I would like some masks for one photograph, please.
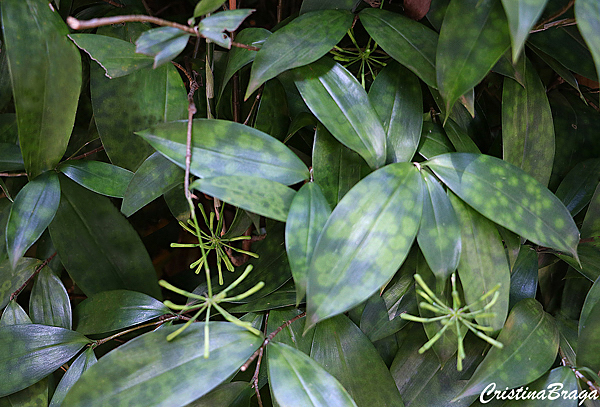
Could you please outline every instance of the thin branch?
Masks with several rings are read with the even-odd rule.
[[[27,174],[26,172],[16,173],[8,173],[4,172],[6,173],[0,173],[0,177],[16,177],[27,176]]]
[[[542,31],[548,23],[552,22],[552,21],[561,16],[565,13],[574,5],[575,1],[576,0],[570,0],[568,4],[554,14],[550,16],[544,20],[534,27],[532,32]]]
[[[44,267],[48,265],[51,260],[57,255],[57,252],[54,252],[54,253],[37,267],[34,272],[16,291],[11,294],[10,299],[11,301],[17,297],[24,289],[29,283]]]
[[[96,347],[109,341],[117,338],[128,333],[144,328],[156,325],[161,325],[169,321],[181,319],[179,315],[175,315],[160,319],[156,321],[141,325],[133,327],[105,338],[95,341],[92,345]]]
[[[123,8],[126,6],[122,4],[112,0],[102,0],[105,2],[115,7],[122,8]]]
[[[261,49],[259,48],[254,46],[250,46],[245,44],[232,41],[231,45],[234,47],[241,48],[253,51],[258,51]]]
[[[118,24],[129,22],[146,22],[161,26],[166,26],[176,28],[194,35],[199,35],[195,28],[187,26],[152,16],[142,15],[125,15],[123,16],[117,16],[100,18],[96,18],[88,20],[79,20],[71,16],[67,17],[67,23],[73,30],[80,30],[100,27],[102,26]]]
[[[104,146],[101,146],[75,157],[70,158],[67,160],[77,160],[85,158],[93,154],[104,150]]]

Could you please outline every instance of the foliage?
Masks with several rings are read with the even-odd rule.
[[[343,0],[243,1],[205,0],[174,1],[160,0],[1,0],[0,59],[0,405],[101,406],[476,406],[494,399],[489,405],[548,405],[546,400],[499,399],[488,389],[542,391],[557,383],[566,391],[556,404],[599,406],[600,371],[600,166],[598,76],[600,69],[600,10],[597,0],[457,0],[407,1]]]

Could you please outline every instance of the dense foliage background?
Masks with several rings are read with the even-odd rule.
[[[600,146],[599,139],[600,3],[596,0],[434,0],[430,1],[286,0],[1,0],[0,96],[0,406],[432,406],[523,405],[598,406],[600,358]],[[537,395],[538,399],[516,400],[514,394]],[[551,400],[550,386],[566,392]]]

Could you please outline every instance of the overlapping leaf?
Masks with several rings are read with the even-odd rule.
[[[556,196],[562,201],[573,216],[577,215],[591,200],[598,185],[600,178],[600,159],[590,159],[588,160],[580,161],[567,175],[563,180],[556,191]]]
[[[34,274],[36,268],[41,264],[40,260],[32,258],[22,258],[17,261],[16,267],[13,267],[8,259],[5,260],[0,263],[0,281],[4,282],[0,286],[0,309],[4,308],[8,303],[11,295]]]
[[[98,293],[86,299],[78,305],[75,312],[76,320],[76,331],[85,334],[96,334],[114,331],[135,325],[170,313],[169,309],[161,302],[152,297],[139,292],[123,290],[112,290]]]
[[[27,183],[16,197],[11,209],[6,228],[6,240],[10,261],[14,268],[17,262],[42,234],[53,219],[57,210],[61,196],[59,180],[57,174],[53,172],[48,172]]]
[[[509,26],[512,46],[512,59],[515,64],[523,48],[530,31],[542,13],[548,0],[501,0],[506,14]]]
[[[84,51],[96,62],[104,69],[105,75],[109,78],[116,78],[128,75],[138,70],[152,65],[154,58],[136,52],[136,48],[134,44],[124,40],[104,35],[94,34],[71,34],[69,37],[76,45]]]
[[[423,121],[422,116],[423,109],[421,88],[419,80],[410,71],[394,62],[390,62],[377,76],[370,88],[368,93],[369,99],[382,122],[386,135],[386,145],[387,163],[410,161],[416,152],[420,140]]]
[[[29,312],[33,323],[59,327],[67,329],[71,329],[72,323],[72,313],[70,300],[67,291],[59,277],[54,274],[49,267],[44,267],[36,278],[31,293],[29,303]]]
[[[423,183],[418,170],[411,163],[396,163],[385,167],[369,175],[348,192],[336,207],[327,222],[317,241],[309,269],[309,276],[307,290],[307,329],[324,319],[344,312],[368,298],[390,279],[404,260],[417,233],[422,213]]]
[[[226,0],[200,0],[196,5],[194,11],[194,17],[200,17],[212,12],[218,9]]]
[[[79,333],[62,328],[32,324],[0,326],[0,372],[10,372],[9,376],[5,374],[0,384],[0,397],[19,391],[39,381],[70,360],[82,348],[91,341]]]
[[[554,407],[572,407],[583,404],[581,396],[585,394],[579,391],[576,375],[569,366],[561,366],[551,370],[540,378],[527,386],[525,391],[521,393],[522,397],[513,399],[508,401],[503,405],[506,407],[546,407],[550,399]],[[481,400],[484,404],[494,399],[492,393],[485,392]],[[525,399],[525,396],[530,394],[535,395],[546,394],[545,399],[540,396]],[[557,397],[559,393],[562,397]],[[578,395],[580,398],[576,401]]]
[[[74,181],[90,190],[100,194],[112,197],[122,198],[129,183],[134,175],[131,171],[106,163],[98,161],[67,161],[59,166],[59,170],[68,177]]]
[[[174,27],[160,27],[146,31],[140,36],[136,42],[136,48],[135,52],[153,57],[154,58],[153,69],[170,61],[178,55],[185,47],[191,34]]]
[[[441,29],[437,48],[436,59],[437,84],[445,102],[447,118],[451,108],[460,97],[480,82],[510,46],[510,41],[507,24],[501,3],[493,0],[467,0],[451,2],[447,9]]]
[[[192,162],[190,168],[191,173],[201,178],[225,175],[239,175],[259,177],[286,184],[293,184],[308,178],[308,170],[303,162],[288,148],[278,140],[260,131],[244,125],[223,120],[197,119],[193,122],[192,145]],[[187,121],[177,121],[158,125],[137,133],[168,159],[185,169]]]
[[[37,0],[2,0],[2,27],[10,69],[15,106],[19,131],[19,141],[26,170],[32,179],[42,172],[53,168],[63,156],[72,131],[80,93],[82,72],[79,52],[67,37],[68,29],[58,14],[51,9],[46,2]]]
[[[24,164],[20,149],[18,145],[7,143],[0,143],[0,171],[7,171],[20,170],[24,169]]]
[[[518,303],[512,310],[503,329],[497,339],[505,346],[501,349],[492,347],[457,398],[481,393],[490,383],[494,383],[500,389],[522,386],[538,378],[551,367],[555,359],[558,349],[559,338],[557,326],[551,316],[543,311],[541,304],[533,299],[525,299]],[[523,365],[527,365],[527,369],[522,369]]]
[[[266,179],[248,176],[238,176],[234,177],[226,176],[220,176],[194,181],[189,187],[198,190],[206,194],[220,199],[228,203],[266,217],[285,222],[295,194],[294,190],[282,184]]]
[[[75,359],[67,371],[61,379],[56,388],[52,397],[49,407],[60,407],[66,395],[75,382],[77,381],[86,370],[97,362],[96,357],[92,348],[88,348]]]
[[[384,50],[397,61],[412,71],[429,86],[436,88],[436,52],[438,40],[437,33],[423,25],[400,14],[373,8],[367,8],[360,13],[360,20],[369,34],[377,43]]]
[[[263,342],[263,338],[254,335],[245,329],[226,322],[210,322],[210,358],[204,358],[204,323],[193,324],[189,327],[174,340],[169,342],[166,337],[180,327],[176,326],[165,327],[156,331],[142,335],[106,355],[84,373],[68,393],[62,405],[63,407],[86,406],[128,405],[141,407],[185,405],[204,395],[235,373],[247,359]],[[104,386],[97,386],[100,381]],[[108,376],[111,380],[105,381]]]
[[[523,246],[520,248],[518,256],[511,272],[510,281],[510,295],[509,310],[520,301],[526,298],[535,298],[538,284],[538,256],[536,251],[529,246]]]
[[[484,216],[506,228],[540,245],[566,252],[577,258],[577,247],[579,240],[579,232],[569,212],[556,196],[530,176],[505,161],[490,156],[462,153],[451,153],[438,156],[426,163],[445,184],[463,200]]]
[[[598,36],[600,32],[600,4],[593,0],[578,0],[575,5],[575,13],[577,21],[577,25],[589,48],[593,57],[598,75],[600,75],[600,51],[600,40]]]
[[[600,318],[597,316],[600,311],[600,284],[597,279],[588,293],[580,315],[579,323],[576,360],[578,365],[585,366],[595,370],[600,369],[600,358],[597,351],[595,350],[600,339]]]
[[[372,106],[364,89],[353,75],[340,65],[328,58],[323,59],[295,70],[295,84],[308,107],[336,139],[362,156],[372,169],[379,168],[385,164],[386,154],[386,133],[375,110]]]
[[[545,88],[535,70],[534,66],[527,60],[525,65],[524,86],[510,79],[505,79],[502,94],[502,122],[503,134],[502,143],[504,160],[522,169],[543,185],[548,185],[552,169],[555,145],[552,115]]]
[[[304,14],[297,18],[268,37],[256,55],[252,67],[251,74],[245,98],[247,99],[260,85],[284,71],[312,63],[323,56],[340,41],[352,24],[352,15],[349,11],[337,10],[323,10]]]
[[[198,32],[203,36],[209,39],[219,45],[225,48],[231,48],[232,38],[225,33],[228,32],[234,32],[241,24],[254,10],[248,9],[238,9],[234,10],[229,10],[220,12],[203,19],[197,27]]]
[[[65,178],[61,178],[61,199],[58,211],[49,229],[52,241],[68,273],[82,291],[89,296],[99,292],[118,289],[126,289],[138,291],[160,298],[160,291],[152,262],[138,234],[107,198],[89,191]]]
[[[275,399],[279,404],[289,407],[340,407],[357,406],[349,394],[335,378],[328,373],[316,362],[300,351],[282,343],[270,343],[268,350],[269,382]]]

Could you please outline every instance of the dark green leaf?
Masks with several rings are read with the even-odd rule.
[[[386,158],[386,134],[377,114],[372,106],[364,89],[350,72],[329,58],[324,58],[318,61],[295,70],[295,83],[306,104],[315,115],[338,141],[360,154],[372,169],[384,166]]]
[[[593,238],[600,235],[600,183],[596,188],[590,200],[581,229],[581,238]]]
[[[473,374],[466,386],[456,398],[459,398],[480,393],[494,382],[498,389],[517,387],[528,383],[538,378],[551,367],[557,354],[559,339],[557,326],[551,316],[543,311],[542,306],[535,299],[525,299],[518,303],[512,310],[503,329],[497,339],[505,346],[501,349],[492,347],[484,359]],[[522,369],[523,365],[527,365],[527,369]]]
[[[524,87],[525,86],[524,71],[524,63],[526,60],[526,58],[520,58],[516,64],[513,64],[511,57],[508,52],[500,58],[496,64],[492,69],[493,72],[496,72],[504,76],[511,78],[516,81]]]
[[[357,406],[400,407],[404,405],[394,381],[379,354],[369,339],[343,314],[319,323],[316,327],[310,353],[310,357],[317,362],[329,373],[336,378],[354,399]]]
[[[579,85],[578,81],[574,74],[563,64],[552,57],[531,44],[528,44],[528,47],[534,51],[543,61],[559,75],[570,85],[579,92],[581,98],[583,98]]]
[[[209,359],[204,358],[204,323],[193,324],[170,342],[165,338],[180,326],[169,326],[140,336],[106,355],[84,373],[68,393],[62,405],[63,407],[86,406],[90,407],[123,405],[144,407],[161,406],[182,406],[199,398],[233,375],[263,341],[262,337],[256,336],[244,329],[228,322],[210,322]]]
[[[302,5],[300,10],[300,14],[302,14],[313,11],[320,10],[334,9],[339,10],[353,10],[358,4],[362,0],[303,0]]]
[[[10,300],[4,310],[0,319],[0,326],[18,325],[25,324],[31,324],[32,322],[28,315],[21,306],[17,303],[16,299]]]
[[[435,157],[426,164],[457,195],[484,216],[506,228],[540,245],[566,252],[577,258],[577,245],[579,241],[579,232],[569,212],[556,196],[530,176],[505,161],[490,156],[461,153],[451,153]]]
[[[577,21],[577,26],[586,42],[595,62],[597,74],[600,72],[600,40],[598,36],[600,32],[600,5],[597,1],[591,0],[577,0],[575,7],[575,14]]]
[[[450,198],[461,227],[462,250],[458,270],[464,292],[465,300],[467,304],[475,303],[482,296],[493,289],[496,284],[502,284],[498,290],[500,294],[495,304],[490,308],[490,312],[495,313],[494,317],[482,318],[477,318],[478,323],[491,326],[496,330],[500,329],[504,324],[508,310],[510,287],[510,270],[503,243],[495,225],[490,221],[465,204],[452,193]],[[491,295],[483,302],[487,305],[492,299]]]
[[[160,153],[156,152],[146,159],[137,170],[129,182],[123,195],[123,202],[121,208],[121,212],[128,217],[158,197],[172,189],[178,184],[183,183],[184,171],[161,155]]]
[[[510,41],[506,19],[500,2],[492,0],[466,0],[451,2],[448,7],[440,33],[436,57],[437,83],[445,102],[447,118],[451,108],[458,99],[481,81],[510,46]]]
[[[542,13],[548,0],[501,0],[506,14],[509,26],[512,46],[512,59],[515,64],[518,60],[526,40],[532,28]]]
[[[2,0],[2,26],[11,76],[19,133],[19,141],[26,170],[32,179],[44,171],[51,169],[60,161],[66,149],[73,127],[81,85],[81,64],[79,52],[67,37],[68,29],[58,14],[51,9],[46,2],[35,0]]]
[[[308,276],[308,269],[317,239],[331,212],[330,207],[318,184],[311,182],[304,185],[296,194],[291,204],[286,224],[286,249],[297,292],[296,305],[305,297]]]
[[[546,90],[532,64],[527,60],[525,67],[524,86],[508,78],[504,80],[502,95],[502,125],[503,135],[502,140],[504,160],[522,169],[543,185],[548,185],[552,169],[555,143],[554,138],[554,128],[550,106],[546,94]]]
[[[323,10],[304,14],[294,20],[268,37],[256,55],[252,67],[251,74],[245,98],[246,99],[265,82],[287,70],[309,64],[316,61],[332,49],[344,36],[352,23],[353,17],[350,12],[338,10]]]
[[[227,310],[232,313],[254,312],[258,312],[293,306],[296,304],[296,290],[292,288],[293,289],[288,289],[282,288],[266,296],[247,303],[236,306]]]
[[[94,350],[90,347],[78,356],[73,362],[58,384],[55,390],[51,401],[49,407],[60,407],[67,393],[84,372],[97,362]]]
[[[368,166],[358,154],[346,147],[335,139],[322,124],[318,124],[316,132],[312,157],[314,179],[319,185],[330,206],[334,207],[342,198],[355,184],[361,180],[363,173],[368,172]]]
[[[90,190],[100,194],[112,197],[122,198],[129,183],[134,175],[131,171],[106,163],[98,161],[67,161],[58,167],[61,172],[74,181]]]
[[[218,406],[235,407],[239,406],[236,403],[240,397],[244,397],[244,395],[249,393],[252,397],[255,393],[251,387],[250,383],[239,381],[234,381],[236,382],[224,383],[218,386],[205,395],[191,403],[186,405],[185,407],[213,407]]]
[[[88,296],[99,292],[120,289],[136,290],[160,298],[160,291],[157,281],[155,269],[139,235],[108,199],[87,190],[61,176],[61,198],[59,208],[50,227],[50,235],[63,264],[79,288]]]
[[[105,75],[109,78],[116,78],[128,75],[138,70],[152,65],[153,58],[136,52],[136,46],[130,42],[120,39],[98,34],[71,34],[70,37],[76,45],[84,51],[105,71]]]
[[[287,135],[288,128],[290,123],[287,102],[287,96],[285,90],[279,81],[274,78],[265,83],[258,105],[254,124],[254,128],[272,136],[277,139],[283,141]]]
[[[0,327],[0,372],[10,372],[9,376],[5,374],[0,384],[0,397],[23,389],[37,382],[51,373],[72,358],[82,348],[91,341],[79,333],[62,328],[31,324]]]
[[[526,387],[525,391],[521,393],[522,397],[507,401],[502,407],[547,407],[550,399],[553,407],[572,407],[583,404],[572,398],[574,394],[580,397],[583,393],[579,394],[577,379],[572,369],[566,365],[553,369]],[[493,393],[485,393],[480,400],[485,404],[494,398]],[[524,398],[530,394],[545,394],[545,398],[537,397]]]
[[[460,225],[450,202],[443,188],[433,176],[423,170],[421,173],[426,187],[424,196],[422,217],[417,237],[418,244],[429,266],[439,282],[443,283],[452,272],[457,269],[461,251],[461,236]]]
[[[591,281],[595,281],[600,275],[600,249],[595,244],[588,242],[582,242],[577,248],[580,264],[572,257],[564,255],[558,255],[559,258],[567,263]]]
[[[6,240],[10,261],[14,268],[16,263],[37,240],[48,226],[55,216],[61,196],[57,173],[49,172],[43,174],[26,184],[16,197],[11,209],[6,228]]]
[[[136,42],[136,48],[135,52],[153,57],[154,58],[153,69],[159,66],[172,60],[183,51],[191,34],[174,27],[160,27],[146,31],[140,36]]]
[[[390,279],[405,259],[417,233],[421,217],[424,185],[418,170],[411,163],[396,163],[385,167],[369,175],[350,190],[335,208],[323,229],[316,244],[309,269],[307,292],[307,328],[326,318],[339,314],[357,305],[368,298]]]
[[[423,25],[400,14],[374,8],[367,8],[360,13],[360,19],[366,30],[382,49],[400,63],[412,71],[429,86],[436,88],[436,51],[438,40],[437,33]]]
[[[3,110],[12,98],[12,90],[8,63],[8,59],[5,52],[6,48],[5,44],[0,41],[0,110]]]
[[[308,178],[309,174],[305,164],[288,148],[278,140],[260,131],[244,125],[224,120],[198,119],[193,121],[192,146],[192,163],[190,167],[191,173],[201,178],[225,175],[239,175],[259,177],[287,184],[293,184]],[[187,120],[162,124],[137,133],[167,158],[184,169],[185,167]]]
[[[0,285],[0,309],[4,308],[8,303],[11,295],[25,283],[33,274],[36,268],[41,264],[40,260],[32,258],[22,258],[17,261],[16,267],[12,267],[8,258],[0,263],[0,281],[2,282]]]
[[[600,159],[590,159],[588,160],[580,161],[567,175],[563,180],[556,191],[556,195],[564,204],[574,217],[591,201],[600,180]]]
[[[578,328],[579,337],[577,341],[577,353],[576,360],[578,365],[589,367],[596,371],[600,369],[600,358],[597,350],[598,342],[600,339],[600,318],[597,316],[600,311],[600,284],[597,279],[589,291],[582,309],[579,321],[579,330]]]
[[[459,152],[472,153],[480,153],[479,149],[475,143],[469,136],[466,130],[464,129],[456,122],[452,118],[448,118],[444,126],[444,129],[448,138],[454,147],[455,151]]]
[[[193,17],[200,17],[213,12],[222,6],[221,5],[226,1],[225,0],[199,0],[195,7]]]
[[[37,275],[32,289],[29,301],[29,311],[33,323],[70,329],[72,325],[72,314],[70,301],[68,293],[59,277],[54,274],[49,267],[44,267]]]
[[[238,9],[234,10],[229,10],[220,12],[203,19],[197,27],[199,34],[225,48],[231,48],[231,38],[224,32],[234,32],[241,24],[254,10],[248,9]]]
[[[49,390],[48,385],[48,379],[46,378],[20,391],[0,399],[0,406],[13,407],[13,406],[24,407],[29,407],[48,406],[48,394]],[[9,404],[3,404],[4,400]]]
[[[83,334],[96,334],[114,331],[136,325],[170,313],[169,309],[161,302],[152,297],[139,292],[123,290],[115,290],[101,292],[91,296],[79,304],[75,310],[76,322],[76,330]]]
[[[419,143],[423,123],[422,114],[423,106],[420,82],[410,71],[395,62],[391,62],[379,73],[370,88],[368,96],[370,101],[382,122],[386,135],[387,163],[410,161],[416,152]]]
[[[275,400],[281,405],[288,407],[336,407],[357,406],[349,394],[335,378],[328,373],[315,361],[296,349],[282,343],[271,343],[268,348],[269,372],[269,381]]]
[[[509,310],[513,308],[518,302],[526,298],[535,298],[538,284],[538,256],[536,251],[529,246],[521,246],[518,256],[512,270],[510,278],[510,295]]]
[[[421,141],[417,152],[425,159],[430,159],[438,155],[446,153],[453,152],[454,148],[443,129],[443,127],[438,124],[431,122],[424,122],[422,132]]]
[[[228,203],[266,217],[285,222],[287,218],[288,212],[295,194],[294,190],[282,184],[262,178],[247,176],[222,176],[202,179],[194,181],[190,186],[191,189],[196,189],[206,194],[220,199]]]
[[[22,157],[20,149],[18,145],[7,143],[0,143],[0,171],[9,171],[20,170],[24,169],[23,157]]]
[[[314,328],[305,334],[303,336],[303,328],[304,322],[302,318],[296,320],[286,327],[278,334],[273,338],[273,342],[283,343],[309,355],[312,345],[312,341],[315,330]],[[267,332],[271,333],[277,329],[286,322],[302,314],[302,311],[296,308],[289,308],[291,309],[279,310],[275,310],[269,313]]]
[[[158,123],[187,118],[188,105],[185,87],[176,68],[169,63],[156,69],[146,68],[121,78],[109,79],[103,76],[101,70],[95,67],[90,67],[90,88],[95,122],[103,145],[112,163],[134,172],[139,166],[154,150],[148,144],[133,133]]]

